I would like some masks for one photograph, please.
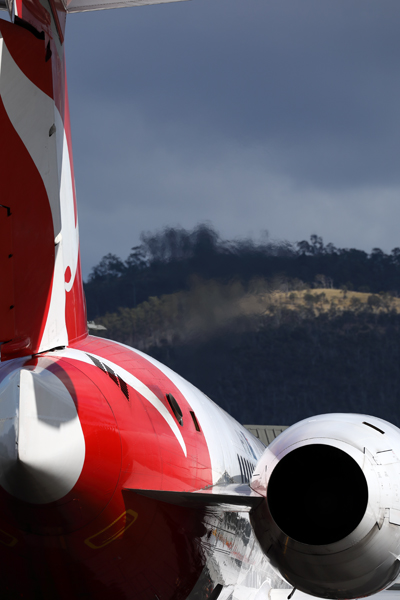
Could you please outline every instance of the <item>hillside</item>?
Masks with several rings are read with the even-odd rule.
[[[342,314],[348,312],[363,316],[392,312],[400,313],[400,299],[384,292],[379,295],[343,290],[317,288],[286,292],[274,288],[274,282],[258,279],[251,281],[247,289],[239,281],[223,284],[216,281],[195,280],[190,290],[151,298],[134,308],[121,308],[114,313],[109,313],[97,319],[98,323],[106,327],[106,336],[136,347],[145,351],[152,346],[195,341],[207,339],[233,327],[246,331],[257,330],[265,325],[267,316],[275,321],[285,323],[291,312],[296,313],[291,317],[300,321],[317,317],[326,313],[329,320],[333,320]]]
[[[140,245],[134,247],[125,261],[112,254],[106,255],[92,270],[85,285],[89,319],[115,312],[121,307],[133,308],[154,297],[190,290],[196,280],[213,280],[222,284],[238,280],[248,291],[257,279],[270,281],[275,288],[284,291],[296,291],[305,287],[344,288],[352,291],[378,294],[385,291],[393,296],[400,295],[400,249],[395,247],[390,254],[385,254],[381,249],[375,248],[369,253],[353,248],[337,248],[331,243],[325,244],[320,236],[314,235],[309,240],[295,243],[270,241],[266,238],[263,242],[256,243],[251,240],[222,240],[210,226],[201,225],[191,231],[170,228],[160,232],[143,234]]]
[[[190,289],[152,298],[134,308],[122,308],[97,320],[107,327],[106,336],[142,349],[171,367],[201,389],[241,422],[289,424],[313,414],[335,411],[371,413],[400,425],[399,401],[400,397],[400,299],[387,293],[373,294],[328,288],[308,288],[297,280],[297,290],[282,289],[282,280],[258,279],[249,281],[247,287],[238,281],[223,284],[217,281],[194,280]]]

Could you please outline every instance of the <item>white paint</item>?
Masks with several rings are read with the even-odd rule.
[[[235,482],[241,482],[240,470],[237,455],[244,457],[251,461],[251,457],[245,454],[239,436],[240,432],[245,435],[258,459],[264,451],[263,445],[258,441],[243,427],[234,419],[199,390],[175,372],[155,359],[137,350],[117,342],[113,342],[141,356],[159,369],[179,390],[193,408],[205,438],[210,455],[213,484],[217,483],[227,472]]]
[[[60,180],[60,194],[59,198],[61,213],[61,232],[55,238],[59,240],[56,250],[52,292],[48,316],[39,349],[40,352],[68,344],[68,336],[65,319],[66,297],[65,292],[71,290],[75,280],[78,260],[79,246],[79,235],[78,224],[75,228],[75,212],[72,185],[73,187],[67,140],[60,114],[55,107],[57,141],[58,165],[61,165]],[[68,266],[71,272],[71,279],[65,283],[65,272]]]
[[[49,200],[53,219],[54,231],[54,237],[61,231],[61,218],[59,196],[59,169],[58,164],[57,141],[61,130],[57,131],[55,135],[49,136],[49,131],[55,120],[55,108],[54,101],[29,80],[19,68],[13,59],[6,46],[3,39],[0,39],[2,50],[0,57],[1,64],[0,79],[0,93],[8,116],[15,130],[21,139],[32,159],[43,181]]]
[[[9,469],[14,465],[17,458],[17,446],[16,442],[18,438],[18,420],[19,398],[19,370],[15,370],[6,376],[0,384],[0,485],[2,485]]]
[[[67,12],[70,13],[90,11],[117,8],[121,8],[133,6],[137,6],[157,4],[161,4],[167,2],[180,1],[182,0],[67,0]]]
[[[153,364],[166,375],[185,397],[195,412],[201,428],[204,434],[209,451],[211,461],[213,485],[226,473],[236,481],[241,481],[240,470],[237,455],[244,457],[255,464],[257,463],[244,453],[244,450],[239,438],[240,431],[251,444],[257,458],[261,456],[264,449],[260,444],[258,448],[252,435],[234,419],[199,390],[179,375],[166,366],[149,356],[135,349],[131,349]]]
[[[68,266],[71,271],[71,277],[68,283],[64,281],[64,274],[63,277],[63,286],[68,293],[72,289],[75,279],[78,261],[79,247],[79,236],[78,221],[75,227],[75,213],[73,189],[74,184],[72,177],[71,161],[69,151],[66,135],[61,117],[57,109],[55,107],[55,115],[57,132],[61,132],[58,137],[57,153],[58,155],[58,164],[61,168],[60,177],[60,202],[62,234],[61,242],[64,273]]]
[[[125,381],[128,385],[134,389],[143,397],[155,408],[168,424],[178,441],[183,451],[185,456],[187,456],[187,450],[184,440],[177,424],[165,406],[149,388],[137,378],[125,369],[114,363],[100,356],[91,353],[89,354],[110,368]],[[94,364],[85,352],[69,348],[64,350],[56,351],[51,355],[76,360],[94,366]]]
[[[57,244],[49,312],[39,348],[39,353],[58,346],[65,346],[69,343],[65,319],[66,291],[70,291],[74,283],[77,269],[79,250],[79,234],[78,227],[75,223],[75,213],[71,161],[63,121],[54,101],[29,80],[15,63],[2,38],[0,38],[0,63],[1,67],[0,92],[7,114],[15,130],[21,139],[30,155],[42,179],[49,200],[53,222],[54,238]],[[68,266],[72,274],[67,284],[65,281],[65,272]],[[55,133],[49,137],[49,131],[55,124]]]
[[[268,446],[257,466],[258,475],[253,477],[250,488],[267,497],[268,484],[275,468],[283,458],[296,449],[311,445],[325,445],[339,450],[351,457],[362,471],[367,489],[367,501],[364,514],[358,524],[341,539],[325,544],[308,545],[287,537],[272,518],[269,533],[268,544],[274,545],[286,538],[291,541],[285,545],[285,552],[276,556],[276,567],[295,585],[299,581],[303,589],[317,596],[323,588],[327,596],[334,597],[338,589],[349,598],[367,596],[371,589],[381,589],[398,575],[400,567],[396,561],[400,553],[400,517],[400,498],[399,491],[400,461],[393,462],[395,457],[400,456],[400,430],[393,425],[378,418],[359,414],[325,414],[306,419],[285,430]],[[377,456],[383,453],[391,456],[389,464],[378,464]],[[356,487],[342,490],[350,498],[358,491]],[[311,575],[301,580],[301,574],[307,572]],[[343,495],[342,501],[345,507],[346,499]],[[297,495],[301,494],[301,490],[297,490]]]
[[[65,314],[65,307],[66,301],[64,285],[64,267],[62,249],[62,242],[55,247],[55,260],[51,298],[45,326],[39,348],[39,353],[55,347],[64,346],[68,343],[68,335],[66,327]]]
[[[392,508],[390,508],[389,511],[389,522],[396,525],[400,526],[400,510]]]
[[[0,385],[0,433],[1,437],[0,452],[0,485],[13,496],[33,504],[43,504],[61,499],[73,488],[80,476],[85,458],[85,440],[75,405],[70,393],[58,377],[48,370],[37,367],[35,369],[21,368],[13,372],[4,379]]]

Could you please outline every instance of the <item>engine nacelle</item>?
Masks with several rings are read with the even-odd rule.
[[[251,483],[253,489],[265,496],[265,500],[251,514],[251,522],[259,543],[273,565],[293,587],[311,595],[327,598],[354,598],[371,595],[388,586],[396,579],[400,571],[400,430],[387,422],[370,416],[347,414],[327,414],[304,420],[286,430],[267,448],[257,465]]]

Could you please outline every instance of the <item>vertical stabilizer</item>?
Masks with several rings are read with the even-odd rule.
[[[13,8],[15,23],[0,21],[0,162],[1,166],[0,193],[0,336],[2,360],[39,353],[56,347],[65,346],[87,335],[85,305],[80,264],[78,226],[72,158],[63,40],[65,20],[53,1],[48,4],[34,1],[25,4],[17,0]]]

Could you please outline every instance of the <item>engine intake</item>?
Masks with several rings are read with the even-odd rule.
[[[318,444],[313,444],[294,449],[277,464],[269,480],[267,498],[269,509],[275,522],[286,535],[302,544],[325,545],[337,542],[349,535],[359,524],[364,516],[368,502],[368,487],[364,474],[356,461],[343,451],[333,446]],[[295,503],[293,503],[293,490],[297,490]]]
[[[346,599],[371,595],[390,585],[400,573],[400,458],[400,429],[379,419],[360,415],[338,414],[324,415],[303,421],[286,430],[268,446],[256,467],[251,484],[252,489],[264,496],[264,500],[250,514],[251,523],[261,547],[271,563],[292,586],[308,594],[323,598]]]

